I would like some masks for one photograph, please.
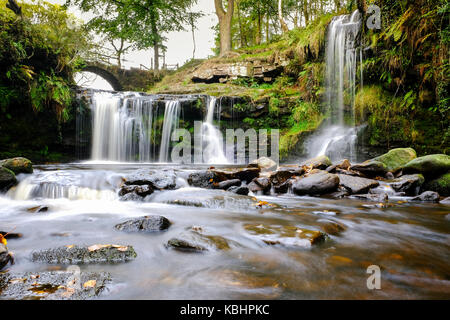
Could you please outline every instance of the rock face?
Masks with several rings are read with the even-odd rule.
[[[261,171],[261,169],[259,168],[245,168],[243,169],[233,169],[225,170],[227,169],[219,170],[217,169],[211,170],[215,175],[219,181],[223,181],[227,180],[238,179],[245,182],[250,183],[253,179],[258,178]]]
[[[146,169],[141,169],[136,172],[124,178],[126,179],[125,184],[130,186],[135,185],[143,186],[145,185],[149,186],[153,189],[166,190],[171,190],[176,188],[176,179],[177,177],[174,170],[168,170],[150,171]]]
[[[18,157],[16,158],[1,160],[0,162],[0,166],[2,166],[12,171],[16,174],[23,173],[33,173],[32,161],[22,157]]]
[[[408,195],[417,195],[421,187],[425,180],[422,174],[413,174],[411,175],[405,175],[391,181],[389,184],[396,192],[403,192]]]
[[[263,225],[261,224],[247,224],[243,227],[250,235],[270,245],[281,245],[291,247],[305,247],[307,248],[323,242],[327,239],[327,235],[319,231],[305,229],[294,226]]]
[[[165,230],[170,227],[171,223],[166,217],[160,216],[154,215],[156,216],[147,216],[140,218],[129,220],[122,223],[116,225],[115,227],[117,230],[129,232],[156,232]]]
[[[447,173],[450,169],[450,156],[442,154],[436,154],[432,155],[429,155],[417,158],[409,162],[404,166],[403,171],[404,174],[411,173],[422,173],[425,177],[432,176],[438,176]]]
[[[444,197],[450,196],[450,172],[449,172],[435,179],[426,182],[423,187],[424,190],[428,190],[437,192],[442,196],[446,196]]]
[[[387,170],[391,172],[395,172],[401,169],[405,165],[417,157],[415,150],[411,148],[398,148],[391,150],[387,153],[373,159],[372,160],[381,162],[381,163],[385,164]]]
[[[297,179],[292,183],[292,187],[294,192],[298,195],[320,195],[332,192],[336,190],[339,184],[339,178],[336,174],[331,174],[325,171],[313,170],[308,176]]]
[[[300,166],[312,167],[314,169],[319,169],[324,170],[328,167],[332,165],[332,163],[328,157],[324,155],[311,159],[307,160],[300,164]]]
[[[132,246],[108,245],[95,245],[88,247],[80,247],[72,245],[62,247],[32,252],[31,256],[31,260],[35,262],[41,262],[51,264],[68,264],[101,263],[115,263],[128,261],[134,259],[137,255]]]
[[[352,176],[340,174],[336,175],[339,177],[340,185],[342,186],[348,191],[352,194],[355,194],[366,193],[371,189],[379,186],[379,182],[375,180],[363,178]]]
[[[383,163],[379,161],[373,160],[369,160],[359,164],[357,164],[350,167],[350,170],[354,171],[358,171],[370,177],[377,176],[385,176],[388,171],[387,166]]]
[[[431,191],[427,191],[425,192],[424,192],[418,196],[413,198],[412,201],[433,202],[439,202],[439,198],[440,198],[439,194],[436,192]]]
[[[266,172],[276,170],[278,166],[276,162],[275,162],[271,159],[266,157],[262,157],[258,159],[253,161],[249,164],[254,165],[255,165],[261,169],[263,171],[261,172]]]
[[[14,173],[11,170],[4,167],[0,167],[0,192],[4,192],[8,190],[10,188],[17,184],[17,180]]]
[[[202,171],[198,172],[195,172],[190,174],[187,181],[188,181],[189,185],[196,187],[203,188],[212,188],[214,182],[216,178],[216,176],[213,172],[209,171]]]
[[[81,272],[77,274],[73,271],[67,271],[59,271],[30,273],[6,273],[0,274],[0,291],[3,299],[24,300],[80,300],[93,299],[103,292],[107,284],[112,280],[108,273],[91,273]]]

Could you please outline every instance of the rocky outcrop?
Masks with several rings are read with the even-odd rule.
[[[403,171],[404,174],[415,173],[422,173],[425,177],[429,177],[438,176],[447,173],[450,169],[450,156],[442,154],[434,154],[417,158],[409,162],[404,166]]]
[[[105,244],[107,245],[95,245],[88,247],[81,247],[73,245],[69,245],[62,247],[31,252],[31,260],[35,262],[41,262],[51,264],[76,264],[99,263],[110,263],[125,262],[134,259],[137,255],[132,246],[128,246]]]
[[[4,192],[6,191],[10,188],[17,184],[17,180],[14,173],[9,169],[2,167],[0,167],[0,192]]]
[[[117,230],[129,232],[146,232],[148,233],[162,231],[168,229],[172,223],[166,218],[162,216],[153,215],[155,216],[147,216],[126,221],[115,226]]]
[[[349,193],[353,194],[357,194],[366,193],[371,189],[379,186],[379,182],[375,180],[363,178],[352,176],[340,174],[336,175],[339,177],[340,185],[344,187]]]
[[[352,171],[356,171],[360,172],[369,177],[381,176],[385,176],[388,171],[387,166],[383,163],[379,161],[373,160],[369,160],[360,164],[356,164],[351,166],[350,169]]]
[[[93,273],[83,272],[77,273],[73,270],[65,271],[39,272],[15,273],[0,273],[0,291],[3,299],[22,300],[80,300],[93,299],[100,295],[111,281],[111,276],[107,273]]]
[[[305,166],[308,167],[315,169],[325,170],[327,168],[332,165],[332,163],[330,159],[326,156],[322,155],[315,158],[311,159],[305,161],[300,164],[301,167]]]
[[[421,187],[425,180],[422,174],[413,174],[409,175],[405,175],[393,180],[389,182],[389,185],[397,192],[403,192],[407,195],[417,195]]]
[[[318,170],[312,170],[307,176],[295,179],[292,183],[292,187],[294,192],[298,195],[320,195],[332,192],[336,190],[339,185],[339,178],[337,175],[328,173],[329,172]]]
[[[21,157],[17,157],[15,158],[8,159],[2,160],[0,162],[0,166],[1,166],[10,170],[16,174],[23,173],[33,173],[33,169],[32,162],[29,160],[25,158]]]
[[[411,148],[398,148],[391,150],[387,153],[373,159],[372,160],[380,162],[384,164],[389,172],[396,172],[402,169],[403,166],[417,157],[415,150]]]
[[[423,189],[425,190],[434,191],[445,197],[450,196],[450,172],[449,172],[435,179],[428,181],[423,185]]]

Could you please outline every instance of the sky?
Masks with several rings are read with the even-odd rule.
[[[196,22],[197,30],[195,30],[196,46],[196,51],[195,58],[207,58],[213,54],[212,49],[214,46],[214,32],[210,29],[217,24],[218,19],[215,13],[214,4],[214,0],[198,0],[198,3],[193,7],[193,11],[202,11],[205,15]],[[180,66],[192,58],[193,48],[192,34],[187,25],[188,32],[172,32],[165,35],[169,40],[164,44],[167,46],[166,59],[166,64],[170,65],[179,64]],[[142,51],[131,51],[124,56],[123,67],[127,69],[134,67],[140,67],[141,64],[146,67],[150,67],[151,61],[153,54],[152,49]],[[97,77],[90,77],[86,82],[86,76],[83,80],[79,75],[75,80],[85,83],[84,85],[100,89],[112,89],[107,83]],[[79,11],[76,7],[70,7],[69,11],[82,20],[86,22],[93,16]],[[45,0],[48,2],[56,4],[64,4],[66,0]],[[31,3],[33,0],[23,0],[18,2],[27,2]]]

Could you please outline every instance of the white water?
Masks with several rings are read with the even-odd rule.
[[[315,135],[306,143],[308,154],[311,157],[326,155],[333,160],[338,160],[344,158],[355,160],[356,154],[356,146],[357,130],[354,126],[354,105],[356,90],[356,78],[358,58],[361,65],[361,86],[362,84],[362,53],[356,44],[361,24],[360,12],[356,11],[351,15],[344,15],[335,17],[330,24],[328,34],[326,52],[326,102],[331,114],[327,126]],[[344,120],[347,113],[347,121]]]
[[[213,122],[217,103],[217,99],[215,97],[211,97],[209,103],[206,118],[204,123],[203,121],[202,130],[203,154],[203,159],[204,163],[217,164],[227,164],[228,162],[223,149],[223,137],[219,129],[214,126]],[[220,116],[220,109],[218,113]]]
[[[148,96],[142,96],[136,93],[132,94],[116,94],[101,92],[94,95],[92,108],[93,114],[93,129],[92,152],[91,159],[95,161],[106,161],[150,162],[152,158],[152,150],[151,135],[154,115],[158,108],[154,108],[154,97]]]
[[[169,162],[169,154],[170,144],[171,138],[173,131],[177,129],[179,124],[180,106],[180,102],[176,100],[172,101],[167,101],[165,108],[164,121],[160,149],[159,162],[165,163]]]

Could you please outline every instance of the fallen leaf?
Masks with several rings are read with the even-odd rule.
[[[83,285],[84,288],[94,288],[96,285],[96,280],[90,280],[86,282]]]
[[[6,246],[7,245],[7,241],[5,237],[1,234],[0,235],[0,243],[4,244]]]
[[[66,245],[65,247],[69,248],[69,249],[74,247],[76,245]]]
[[[93,245],[89,247],[88,248],[88,249],[90,252],[98,250],[109,247],[110,247],[112,246],[108,244],[104,245],[106,244],[101,245],[103,244],[95,244],[97,245]]]

